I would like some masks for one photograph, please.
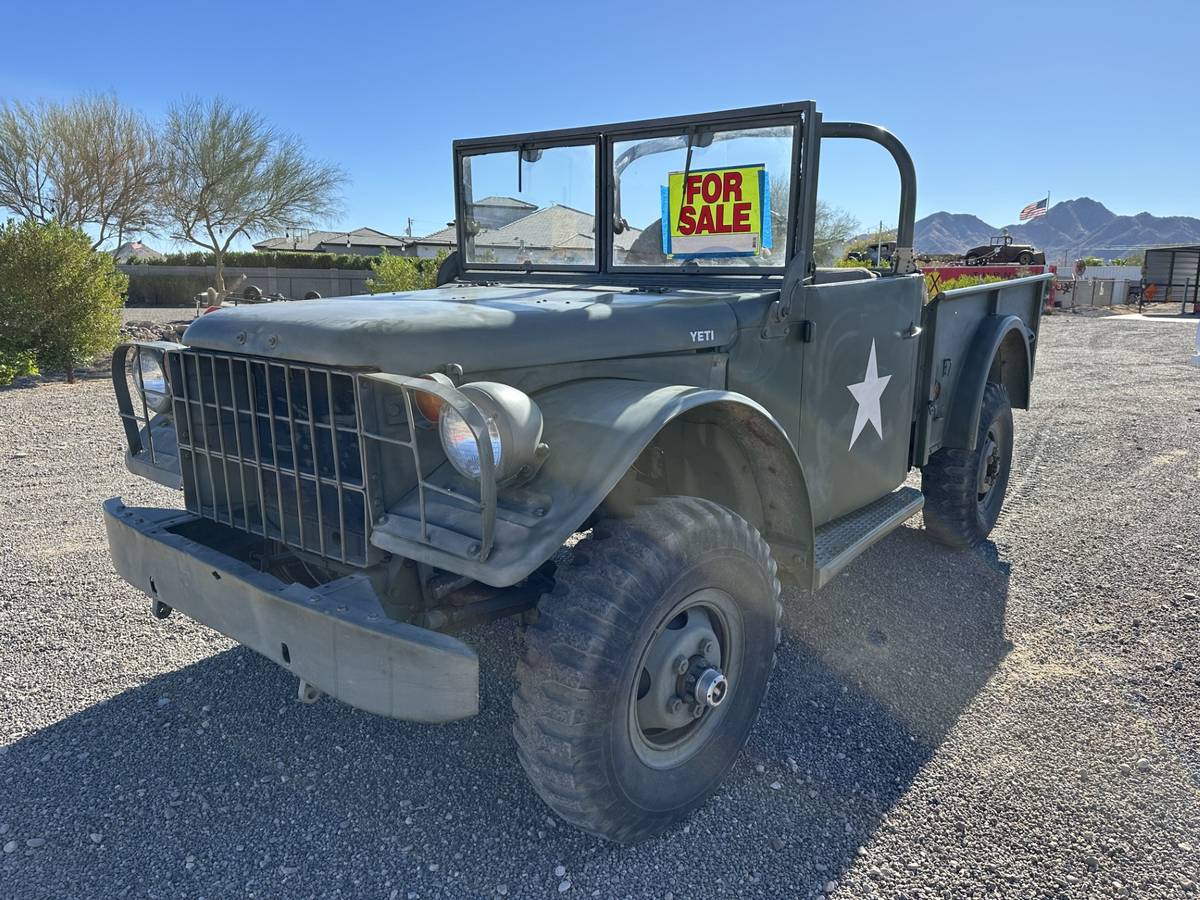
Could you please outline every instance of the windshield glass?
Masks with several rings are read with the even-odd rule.
[[[619,207],[612,261],[613,266],[662,266],[781,267],[787,262],[788,216],[792,165],[793,125],[717,131],[699,129],[670,136],[615,142],[613,148],[615,195]]]
[[[596,156],[594,144],[476,154],[463,157],[462,166],[466,262],[508,265],[594,265],[596,261],[595,219],[596,179]]]

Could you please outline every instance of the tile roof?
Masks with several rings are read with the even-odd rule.
[[[534,210],[538,208],[536,204],[531,203],[510,197],[490,196],[473,202],[473,206],[501,206],[523,208]]]
[[[400,248],[405,246],[405,240],[368,227],[363,227],[350,231],[315,231],[301,237],[280,237],[268,239],[254,244],[257,250],[298,251],[314,252],[320,249],[322,245],[346,245],[347,241],[352,246]]]
[[[131,259],[164,259],[163,254],[138,241],[131,241],[121,244],[113,253],[114,259],[119,263],[124,263]]]
[[[410,243],[433,244],[439,244],[454,245],[457,239],[456,228],[453,224],[447,227],[422,237],[412,239]]]
[[[480,231],[476,238],[477,247],[525,247],[533,249],[589,249],[594,246],[594,215],[559,204],[554,204],[537,210],[498,229]],[[414,239],[415,243],[452,245],[457,241],[454,225],[420,238]],[[628,250],[641,231],[636,229],[628,229],[621,234],[613,236],[617,249]]]
[[[501,228],[482,230],[475,238],[475,247],[527,247],[531,250],[590,250],[595,244],[595,218],[592,214],[555,203],[523,216]],[[454,225],[412,240],[413,244],[431,244],[454,246],[458,240]],[[613,235],[613,243],[620,250],[628,250],[642,231],[636,228],[626,228],[622,233]]]

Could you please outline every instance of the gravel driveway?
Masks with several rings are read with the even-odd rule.
[[[1200,370],[1189,367],[1194,325],[1057,316],[1045,321],[1033,412],[1017,414],[1015,474],[994,543],[968,554],[929,544],[915,521],[880,543],[817,597],[791,589],[778,670],[750,744],[717,797],[678,829],[652,844],[623,849],[579,833],[552,819],[522,778],[509,732],[509,697],[521,633],[508,622],[469,635],[481,652],[483,714],[442,728],[414,725],[364,715],[327,699],[309,707],[295,701],[296,682],[276,666],[179,615],[155,622],[145,597],[117,580],[107,559],[99,502],[118,493],[134,504],[177,504],[177,497],[125,472],[115,406],[105,381],[0,390],[0,897],[671,897],[911,897],[1196,896],[1200,861]]]
[[[195,317],[196,311],[194,305],[185,307],[124,307],[123,312],[123,321],[127,323],[132,322],[150,322],[158,324],[164,324],[180,322],[190,322]]]

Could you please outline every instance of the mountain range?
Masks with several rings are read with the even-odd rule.
[[[1046,252],[1048,261],[1057,262],[1065,255],[1072,259],[1090,255],[1108,259],[1130,255],[1150,245],[1189,243],[1200,243],[1200,219],[1182,216],[1159,217],[1146,212],[1131,216],[1117,215],[1095,200],[1084,197],[1053,204],[1045,215],[1025,223],[1005,226],[1016,242],[1030,244]],[[987,244],[992,236],[1000,234],[1003,229],[989,224],[974,215],[962,213],[937,212],[916,221],[914,247],[920,253],[961,253],[972,247]]]

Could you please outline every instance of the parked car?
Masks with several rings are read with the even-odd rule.
[[[811,101],[673,118],[455,142],[454,155],[459,250],[443,263],[436,288],[412,293],[239,306],[195,319],[179,343],[126,343],[114,356],[114,382],[131,471],[181,491],[179,509],[105,503],[107,534],[116,571],[149,597],[155,617],[179,611],[245,644],[297,675],[301,700],[327,695],[377,715],[444,723],[479,711],[479,658],[459,631],[515,616],[526,626],[513,703],[516,754],[536,791],[568,823],[628,843],[660,834],[712,795],[745,745],[765,696],[781,628],[781,577],[816,591],[876,542],[924,509],[925,530],[937,541],[966,548],[984,541],[998,519],[1011,472],[1014,408],[1028,408],[1047,274],[928,295],[913,258],[916,171],[901,141],[875,125],[824,122]],[[845,138],[877,142],[892,154],[902,181],[897,244],[888,273],[811,264],[820,144]],[[595,224],[555,236],[593,262],[564,266],[552,254],[504,264],[476,246],[468,212],[474,196],[522,194],[519,179],[550,197],[595,197]],[[770,209],[770,195],[791,187],[793,214]],[[641,230],[626,257],[616,252],[632,217]],[[921,489],[904,484],[911,468],[921,469]]]
[[[1031,265],[1046,265],[1045,253],[1027,244],[1016,244],[1011,235],[1005,234],[991,238],[989,245],[975,247],[967,250],[964,257],[967,265],[975,266],[1008,264]]]
[[[860,262],[866,262],[873,266],[880,266],[882,261],[889,264],[897,246],[896,241],[892,240],[873,243],[858,250],[852,251],[846,254],[847,259]]]

